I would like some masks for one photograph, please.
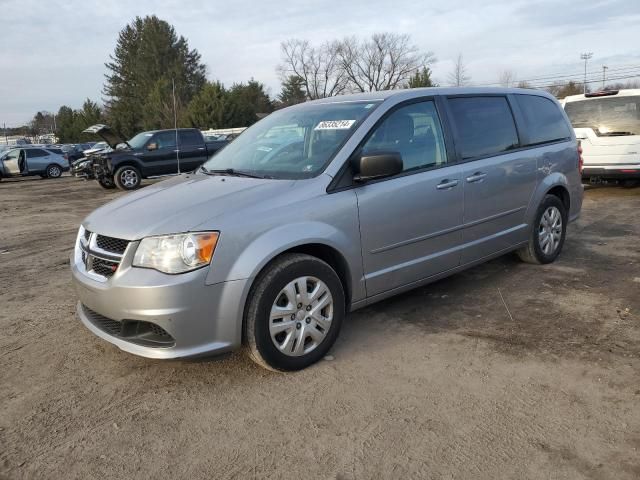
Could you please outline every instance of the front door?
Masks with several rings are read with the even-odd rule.
[[[178,167],[176,139],[176,132],[172,130],[157,133],[151,138],[147,144],[147,149],[150,144],[155,144],[156,148],[150,151],[146,151],[144,154],[145,176],[165,175],[178,173]]]
[[[8,152],[4,159],[3,158],[4,170],[7,175],[18,175],[21,173],[20,166],[20,160],[24,155],[23,150],[16,149]]]
[[[399,152],[403,160],[404,170],[399,176],[358,186],[355,190],[358,201],[362,251],[367,293],[371,296],[406,285],[456,267],[460,261],[459,249],[462,242],[463,186],[460,166],[448,164],[441,124],[433,101],[422,101],[397,108],[376,127],[363,147],[363,152],[372,151]]]

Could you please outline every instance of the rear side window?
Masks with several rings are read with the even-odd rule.
[[[49,155],[49,153],[43,150],[39,149],[30,149],[26,152],[28,152],[27,156],[30,158],[43,157]]]
[[[516,99],[524,118],[528,140],[527,145],[534,145],[568,139],[571,135],[569,127],[558,106],[551,100],[543,97],[530,95],[516,95]]]
[[[179,131],[179,140],[181,145],[190,146],[197,145],[201,145],[203,142],[202,137],[196,131],[191,130]]]
[[[463,159],[469,159],[481,156],[501,153],[518,147],[519,141],[512,113],[505,97],[459,97],[448,100],[456,127],[458,136],[457,142]]]

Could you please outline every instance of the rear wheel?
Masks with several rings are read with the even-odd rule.
[[[268,267],[257,279],[250,293],[245,322],[245,334],[252,359],[265,368],[278,371],[290,371],[303,369],[323,358],[336,340],[345,314],[345,297],[341,282],[335,271],[326,263],[312,256],[300,254],[285,254]]]
[[[47,167],[46,172],[46,177],[51,178],[59,178],[62,174],[62,169],[59,165],[52,164]]]
[[[115,182],[118,187],[123,190],[134,190],[140,187],[141,181],[141,176],[140,172],[136,167],[130,166],[123,166],[116,170],[114,177]]]
[[[538,208],[531,233],[528,245],[517,251],[517,253],[523,262],[538,264],[545,264],[553,262],[557,257],[562,249],[566,235],[567,221],[567,211],[562,201],[557,197],[553,195],[546,195]]]
[[[98,180],[99,185],[105,189],[113,189],[117,188],[112,178],[108,177],[99,179]]]

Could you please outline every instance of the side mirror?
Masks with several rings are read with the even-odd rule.
[[[158,147],[157,143],[153,142],[147,145],[147,150],[150,151],[157,150],[158,148]]]
[[[353,166],[356,173],[353,179],[357,182],[363,182],[393,176],[403,171],[403,162],[400,153],[396,152],[370,152],[365,154],[361,154],[354,158]]]

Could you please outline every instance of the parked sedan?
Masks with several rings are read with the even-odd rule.
[[[0,157],[0,179],[9,177],[20,176],[28,176],[39,175],[43,178],[59,178],[63,172],[69,170],[69,162],[61,155],[52,150],[44,148],[14,148],[3,153]]]

